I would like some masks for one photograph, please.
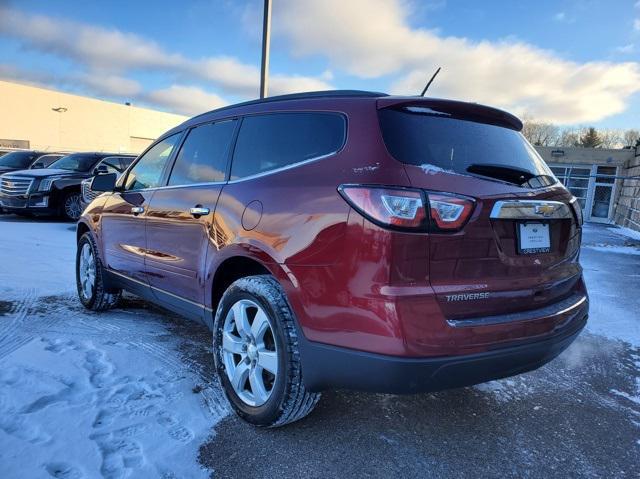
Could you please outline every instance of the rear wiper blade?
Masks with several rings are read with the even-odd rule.
[[[538,188],[551,185],[555,183],[555,178],[550,175],[543,174],[537,175],[532,177],[522,184],[522,186],[528,186],[531,188]]]
[[[472,164],[467,167],[467,172],[489,177],[497,179],[521,186],[535,176],[527,170],[515,167],[503,165],[482,163],[484,164]]]

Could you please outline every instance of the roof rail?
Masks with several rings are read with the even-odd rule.
[[[322,98],[353,97],[351,98],[368,98],[385,97],[390,95],[380,92],[357,90],[327,90],[325,91],[317,91],[289,94],[268,97],[263,99],[259,99],[247,101],[230,105],[209,111],[203,113],[192,118],[194,119],[212,113],[223,111],[234,108],[273,102],[305,99]]]

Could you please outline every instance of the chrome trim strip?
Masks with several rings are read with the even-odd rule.
[[[189,184],[181,185],[168,185],[149,188],[130,190],[114,191],[114,193],[118,193],[120,194],[124,193],[147,192],[151,192],[161,190],[165,190],[178,189],[192,187],[215,186],[228,184],[225,180],[220,182],[206,182]]]
[[[162,289],[143,282],[139,280],[135,279],[121,273],[115,271],[111,269],[105,268],[110,273],[119,276],[125,279],[155,290],[180,300],[201,308],[208,312],[213,312],[213,309],[209,308],[204,305],[187,299]]]
[[[534,320],[569,313],[576,313],[583,305],[588,304],[588,299],[585,294],[575,293],[569,297],[552,304],[537,309],[505,314],[466,319],[452,320],[447,320],[448,325],[458,328],[465,327],[475,327]]]
[[[532,220],[553,219],[569,219],[573,218],[572,212],[567,204],[558,201],[538,200],[500,200],[495,203],[490,214],[490,219],[528,219]]]
[[[229,184],[233,184],[266,176],[288,170],[333,156],[342,150],[342,146],[341,148],[332,152],[305,160],[287,165],[279,168],[274,169],[237,179],[228,181]]]

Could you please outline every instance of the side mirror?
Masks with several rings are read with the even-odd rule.
[[[110,192],[114,191],[117,177],[117,173],[111,173],[107,174],[103,174],[93,177],[91,184],[91,190],[95,192]]]
[[[105,165],[100,165],[95,168],[94,172],[96,175],[107,174],[109,171],[107,166]]]

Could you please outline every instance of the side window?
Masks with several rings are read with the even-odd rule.
[[[232,138],[236,121],[223,121],[216,123],[203,125],[192,129],[185,140],[178,154],[169,179],[169,185],[186,185],[200,183],[224,181],[228,151]]]
[[[108,173],[118,173],[120,172],[119,165],[119,159],[115,157],[110,157],[112,158],[106,158],[97,166],[100,167],[106,167]]]
[[[341,148],[345,140],[346,131],[344,118],[340,114],[324,113],[303,113],[278,113],[244,117],[235,149],[230,179],[237,179],[272,170],[336,152]]]
[[[133,162],[136,158],[127,157],[123,157],[121,158],[120,159],[120,172],[124,172]]]
[[[163,170],[181,134],[176,134],[164,139],[158,143],[145,153],[129,172],[125,182],[125,190],[136,190],[156,187],[160,186]]]

